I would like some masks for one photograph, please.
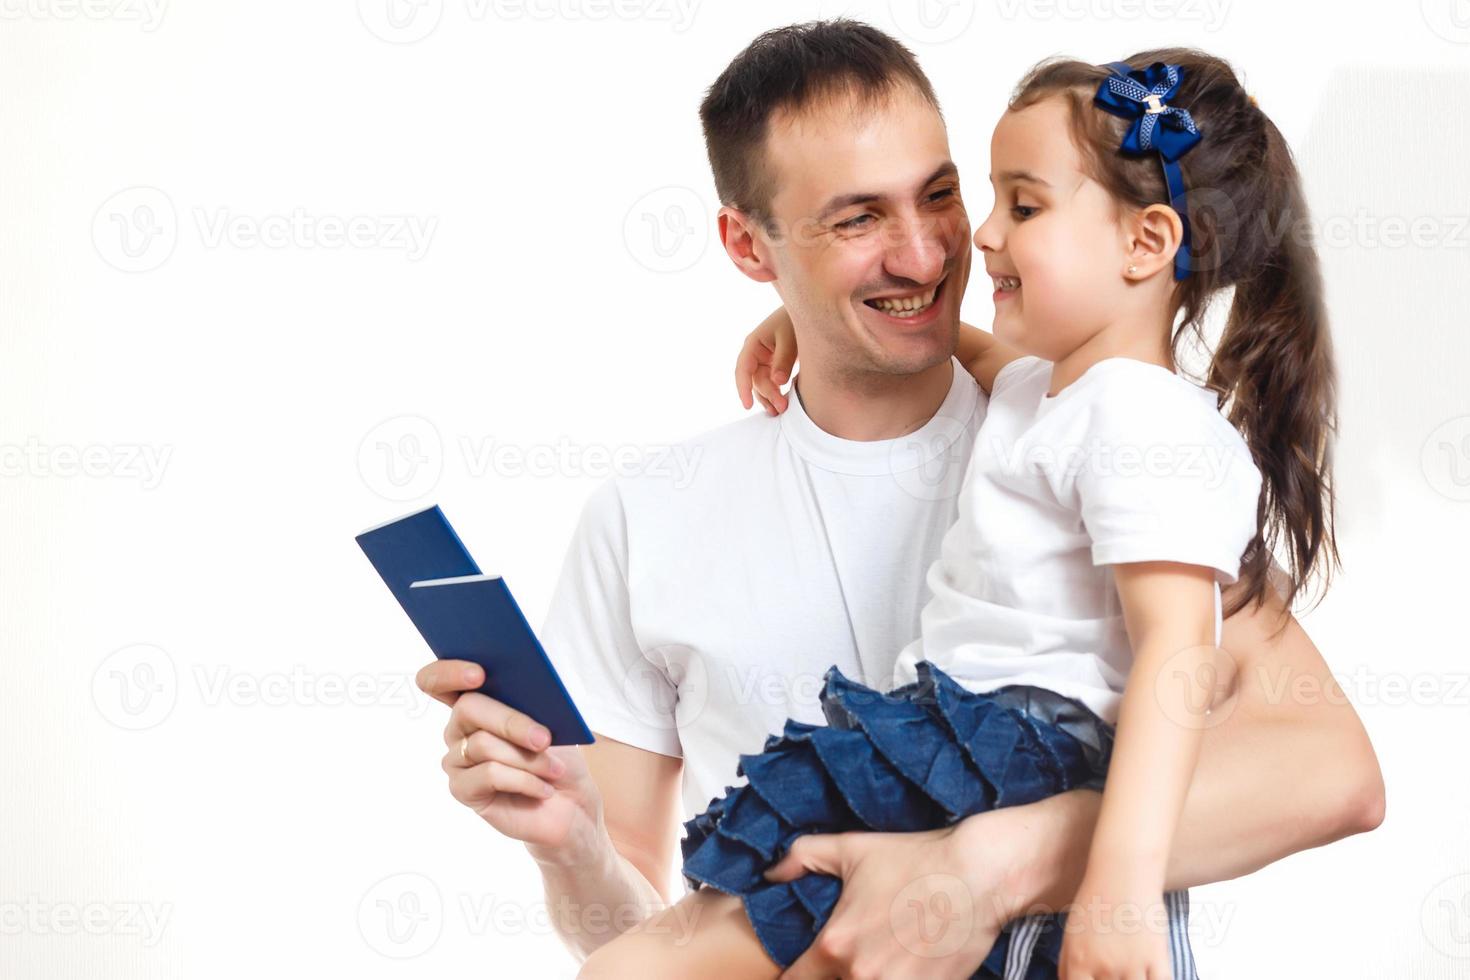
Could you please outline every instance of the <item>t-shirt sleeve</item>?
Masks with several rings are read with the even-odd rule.
[[[585,505],[564,560],[541,634],[548,654],[587,723],[594,733],[675,758],[683,755],[675,721],[677,690],[666,670],[645,657],[633,629],[628,581],[628,536],[624,509],[615,478],[600,485]]]
[[[1101,386],[1088,405],[1082,451],[1076,460],[1076,490],[1083,522],[1091,540],[1094,565],[1150,561],[1172,561],[1214,568],[1221,586],[1236,582],[1243,551],[1255,535],[1257,502],[1261,479],[1243,440],[1211,406],[1175,381],[1140,383],[1135,377],[1126,384]]]

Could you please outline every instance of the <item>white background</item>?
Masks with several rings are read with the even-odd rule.
[[[1465,285],[1470,266],[1470,3],[1448,0],[1388,4],[1092,0],[906,4],[420,0],[420,4],[0,0],[0,658],[0,975],[8,978],[484,975],[570,977],[576,968],[547,927],[538,880],[524,854],[450,799],[439,766],[443,710],[409,689],[427,652],[351,540],[363,526],[439,501],[484,565],[505,571],[532,621],[539,622],[581,502],[620,447],[657,447],[740,415],[729,373],[738,341],[776,299],[732,270],[713,235],[714,198],[695,112],[705,86],[760,29],[845,12],[892,31],[915,49],[941,97],[973,217],[985,214],[988,134],[1013,83],[1034,60],[1060,51],[1101,62],[1162,43],[1193,43],[1231,58],[1298,152],[1320,234],[1343,386],[1338,478],[1345,573],[1305,624],[1362,712],[1388,777],[1388,817],[1381,830],[1195,893],[1195,946],[1205,977],[1470,977],[1470,792],[1462,759],[1470,727],[1464,562],[1470,542],[1470,400]],[[971,290],[965,319],[989,323],[985,289]]]

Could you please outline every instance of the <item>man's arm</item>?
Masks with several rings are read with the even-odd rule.
[[[419,687],[452,707],[443,762],[453,796],[506,836],[522,841],[542,872],[550,920],[568,948],[581,959],[666,905],[673,843],[677,839],[682,762],[673,709],[676,699],[670,679],[645,659],[633,629],[627,578],[627,523],[615,481],[607,481],[589,498],[570,544],[541,635],[565,684],[597,735],[593,745],[546,747],[530,735],[538,727],[532,718],[474,690],[485,680],[481,668],[460,661],[435,661],[419,672]]]
[[[1383,817],[1383,786],[1375,754],[1355,713],[1342,697],[1324,661],[1298,624],[1289,618],[1275,594],[1260,607],[1244,609],[1224,623],[1222,643],[1237,663],[1236,692],[1216,708],[1225,720],[1203,733],[1198,760],[1166,862],[1165,890],[1175,890],[1244,875],[1293,853],[1378,827]],[[1032,804],[987,811],[940,830],[905,833],[839,833],[799,837],[769,877],[784,881],[812,871],[843,878],[843,899],[808,950],[783,975],[793,980],[858,975],[943,975],[926,916],[894,919],[895,902],[958,878],[963,887],[949,898],[975,910],[974,927],[962,933],[949,965],[967,975],[985,958],[1004,923],[1027,913],[1063,910],[1080,889],[1099,812],[1101,793],[1078,789]]]
[[[597,735],[597,742],[582,748],[582,756],[601,802],[591,833],[560,848],[529,848],[543,874],[546,894],[558,932],[574,954],[584,956],[669,904],[670,858],[678,828],[678,803],[683,763],[674,713],[678,697],[670,679],[645,657],[634,627],[628,568],[631,532],[617,480],[607,480],[588,499],[571,543],[541,633],[568,687]]]
[[[549,850],[527,847],[542,871],[546,899],[554,925],[568,947],[581,958],[671,903],[666,891],[670,876],[671,843],[677,836],[682,759],[638,748],[597,733],[597,741],[581,750],[602,798],[602,818],[595,837],[577,846]]]
[[[594,744],[583,746],[545,746],[532,738],[538,723],[504,703],[476,692],[485,677],[478,664],[440,659],[419,670],[417,686],[452,708],[445,734],[447,750],[441,764],[450,779],[451,794],[505,836],[522,841],[542,872],[549,917],[565,945],[580,959],[668,904],[669,855],[676,830],[682,760],[625,744],[598,732]],[[545,784],[553,791],[549,797],[537,793],[534,787]]]
[[[1236,691],[1218,710],[1226,718],[1207,730],[1168,859],[1165,888],[1175,890],[1243,876],[1294,853],[1377,828],[1382,821],[1385,807],[1383,779],[1367,733],[1315,646],[1273,591],[1261,607],[1246,607],[1223,623],[1222,645],[1237,661]],[[1016,867],[1014,889],[1021,910],[1036,904],[1056,910],[1071,900],[1082,877],[1102,795],[1093,791],[1073,791],[1027,806],[976,815],[959,826],[974,842],[961,851],[987,860],[995,858],[996,818],[1007,820],[1014,832],[1002,834],[1007,841],[1023,842],[1023,857]]]

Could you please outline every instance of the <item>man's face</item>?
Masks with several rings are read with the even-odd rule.
[[[775,183],[771,212],[777,227],[774,237],[762,234],[776,271],[776,286],[794,323],[803,360],[852,376],[914,374],[950,358],[956,346],[960,303],[970,270],[969,227],[943,121],[935,108],[909,86],[902,86],[872,106],[858,107],[846,95],[773,117],[766,144],[766,161]]]

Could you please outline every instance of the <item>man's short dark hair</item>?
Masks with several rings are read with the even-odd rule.
[[[769,204],[776,190],[763,152],[771,118],[778,110],[800,110],[825,97],[848,94],[861,102],[876,103],[902,85],[910,85],[938,110],[939,105],[930,83],[911,52],[897,40],[868,24],[843,18],[780,27],[760,35],[733,60],[710,87],[699,109],[708,155],[720,201],[768,224]]]

